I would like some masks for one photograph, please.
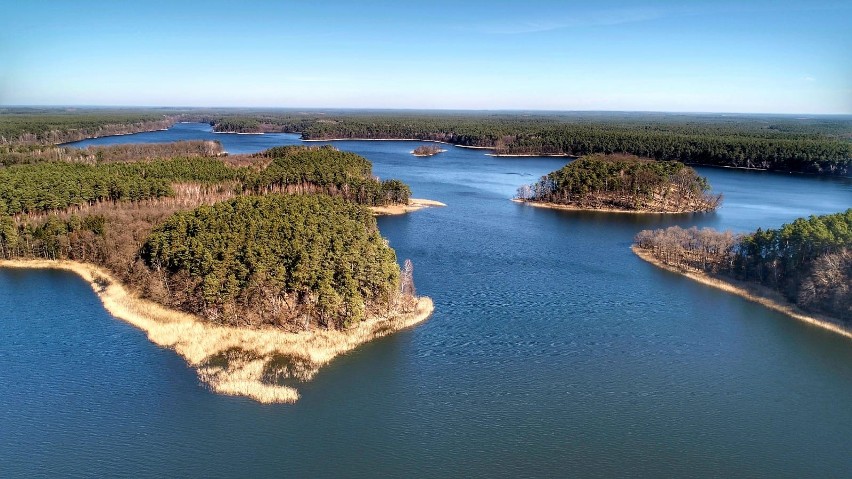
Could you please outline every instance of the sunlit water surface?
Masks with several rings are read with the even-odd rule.
[[[66,272],[0,270],[0,476],[340,477],[406,476],[433,477],[554,476],[849,477],[852,466],[852,342],[743,300],[660,270],[636,258],[628,249],[634,234],[643,228],[698,225],[740,231],[779,226],[800,216],[836,212],[852,206],[852,180],[706,168],[698,169],[726,199],[717,213],[668,217],[562,212],[527,207],[508,201],[517,187],[565,164],[562,158],[491,158],[480,151],[452,147],[436,157],[416,158],[409,154],[418,142],[335,142],[336,147],[365,155],[381,178],[400,178],[411,185],[415,196],[442,201],[449,206],[378,220],[400,259],[413,259],[418,292],[435,298],[436,314],[425,324],[364,346],[334,362],[300,390],[302,397],[296,405],[261,405],[246,399],[211,394],[176,354],[150,344],[143,333],[107,314],[85,282]],[[83,141],[78,145],[216,138],[231,153],[252,152],[278,145],[301,143],[297,134],[248,135],[213,134],[205,124],[179,124],[167,131]]]

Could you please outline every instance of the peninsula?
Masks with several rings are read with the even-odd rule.
[[[557,209],[603,211],[627,213],[684,213],[712,211],[721,203],[721,195],[711,195],[707,193],[710,187],[705,178],[699,177],[693,169],[675,161],[657,161],[629,155],[596,155],[582,157],[543,177],[536,183],[519,187],[515,200],[530,205]]]
[[[394,252],[380,235],[372,209],[410,204],[410,188],[399,180],[381,181],[372,176],[372,164],[361,156],[332,148],[278,147],[253,155],[219,156],[208,144],[191,144],[106,149],[89,162],[78,161],[83,152],[67,161],[41,161],[0,168],[0,267],[52,267],[73,270],[91,283],[111,313],[143,329],[155,343],[173,348],[197,369],[201,381],[220,393],[248,396],[262,402],[293,402],[299,397],[293,383],[306,380],[333,357],[364,342],[422,321],[432,312],[431,300],[415,296],[411,262],[401,271]],[[195,156],[148,158],[159,149],[201,152]]]
[[[793,317],[852,338],[852,233],[852,208],[842,213],[798,219],[777,229],[758,230],[753,233],[740,235],[709,229],[671,227],[658,230],[644,230],[637,235],[632,249],[641,258],[655,265],[697,281],[738,295]]]

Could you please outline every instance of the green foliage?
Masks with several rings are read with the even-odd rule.
[[[211,158],[175,158],[175,159],[128,163],[91,165],[62,162],[48,162],[0,168],[0,213],[10,214],[29,213],[61,209],[104,201],[140,201],[172,195],[171,184],[177,182],[190,182],[206,184],[214,184],[226,181],[236,181],[244,179],[249,170],[230,167],[220,160]]]
[[[368,160],[354,153],[344,152],[331,148],[284,147],[271,149],[256,156],[273,158],[267,168],[232,167],[215,157],[191,157],[117,163],[88,164],[65,162],[41,162],[0,168],[0,214],[34,213],[92,204],[103,201],[141,201],[173,195],[172,185],[176,183],[194,183],[206,185],[230,184],[240,192],[257,192],[284,191],[290,186],[310,186],[304,192],[325,192],[367,205],[383,205],[391,203],[406,203],[411,193],[408,186],[397,180],[380,181],[371,176],[372,165]]]
[[[797,290],[801,275],[815,259],[826,254],[836,252],[844,248],[852,248],[852,208],[841,213],[798,219],[777,229],[758,229],[755,233],[743,236],[737,254],[737,273],[744,277],[757,278],[774,286],[791,291]]]
[[[689,269],[693,268],[712,273],[719,273],[758,283],[778,291],[790,301],[805,309],[824,312],[844,322],[852,323],[852,208],[840,213],[798,219],[777,229],[759,230],[750,234],[734,237],[730,232],[721,233],[708,229],[698,230],[694,228],[687,230],[676,227],[652,231],[642,231],[636,237],[636,246],[652,254],[663,263]]]
[[[372,176],[372,165],[368,160],[354,153],[341,151],[330,146],[310,147],[289,146],[272,148],[256,155],[257,157],[272,158],[271,162],[266,168],[259,172],[253,180],[253,191],[276,190],[288,185],[310,184],[362,204],[373,206],[395,203],[407,203],[411,193],[410,188],[399,180],[380,181]]]
[[[528,115],[504,114],[409,114],[397,113],[371,114],[338,112],[333,114],[242,112],[241,117],[259,118],[261,131],[301,132],[304,139],[357,138],[411,138],[442,141],[463,146],[492,147],[499,154],[567,154],[579,156],[595,153],[625,153],[661,160],[673,160],[695,164],[742,167],[836,175],[852,175],[852,121],[844,118],[801,119],[779,116],[741,115],[737,116],[610,113],[561,113]],[[210,121],[215,124],[229,121],[229,114],[212,114]]]
[[[203,298],[203,302],[181,305],[194,312],[227,322],[239,322],[239,312],[249,309],[267,298],[293,298],[302,308],[328,325],[347,327],[363,319],[367,307],[387,306],[399,285],[399,270],[394,253],[380,236],[373,216],[366,208],[323,195],[304,195],[290,196],[269,195],[260,197],[244,197],[176,214],[153,231],[141,250],[141,257],[150,267],[165,270],[175,282],[187,276],[194,297]],[[277,318],[267,317],[264,322],[275,322]]]
[[[80,140],[90,137],[129,133],[169,127],[174,121],[168,110],[110,109],[8,108],[0,108],[0,143],[55,144]]]
[[[706,179],[698,176],[693,169],[674,161],[664,162],[623,155],[598,155],[585,156],[568,164],[559,170],[550,173],[533,185],[519,188],[518,197],[528,200],[570,204],[581,206],[613,207],[631,209],[671,210],[676,209],[687,211],[698,209],[713,209],[719,200],[704,193],[710,188]]]

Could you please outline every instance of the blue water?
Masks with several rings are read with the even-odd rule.
[[[852,470],[852,341],[658,269],[637,259],[628,248],[636,231],[670,225],[706,225],[740,231],[777,226],[803,215],[836,212],[852,206],[852,180],[706,168],[698,169],[726,199],[717,213],[668,217],[551,211],[508,202],[516,187],[564,164],[561,158],[490,158],[481,151],[455,148],[432,158],[416,158],[408,154],[418,142],[334,142],[371,160],[378,176],[404,179],[417,196],[446,202],[449,206],[379,219],[379,227],[402,259],[413,259],[418,292],[435,298],[436,312],[426,323],[362,347],[338,359],[299,389],[303,397],[294,405],[266,405],[207,392],[179,356],[151,344],[141,332],[107,315],[85,282],[66,272],[0,270],[0,475],[256,477],[447,477],[542,476],[849,477]],[[81,144],[216,138],[231,153],[255,151],[275,145],[300,143],[297,136],[211,134],[207,125],[179,124],[169,131],[89,140]]]

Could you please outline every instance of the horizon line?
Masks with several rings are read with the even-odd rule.
[[[791,116],[852,116],[852,112],[811,113],[803,112],[767,112],[704,111],[698,110],[631,110],[609,109],[535,109],[513,108],[476,109],[470,108],[428,108],[406,107],[328,107],[306,106],[201,106],[179,105],[147,105],[117,104],[104,105],[92,104],[0,104],[0,108],[66,108],[117,109],[204,109],[217,110],[240,109],[275,110],[310,110],[319,111],[323,110],[342,111],[367,111],[410,112],[416,111],[425,112],[485,112],[574,113],[629,113],[646,114],[650,113],[663,114],[722,115],[768,115]]]

